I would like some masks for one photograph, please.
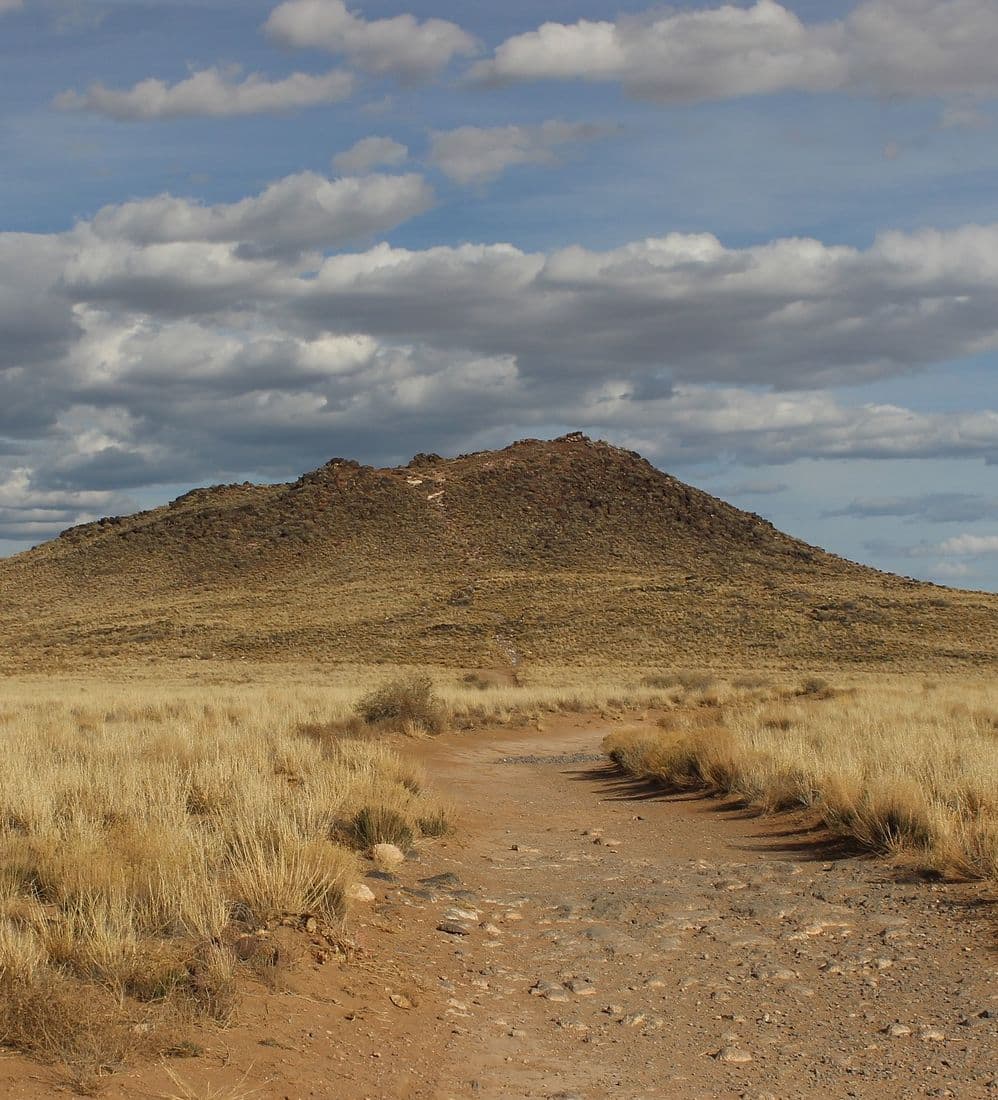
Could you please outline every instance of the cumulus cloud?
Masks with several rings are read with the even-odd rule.
[[[998,43],[998,10],[990,0],[864,0],[843,19],[808,24],[776,0],[760,0],[746,7],[732,5],[686,11],[653,11],[612,21],[547,22],[537,29],[505,40],[491,58],[472,67],[473,80],[501,83],[543,79],[571,79],[620,82],[634,96],[670,104],[790,91],[819,92],[843,91],[892,95],[991,96],[998,94],[998,74],[992,62]]]
[[[358,141],[349,149],[334,156],[332,160],[333,167],[340,172],[363,174],[378,166],[396,166],[405,162],[409,154],[408,146],[387,137],[371,136]]]
[[[39,541],[52,537],[67,527],[92,520],[116,511],[125,511],[135,506],[127,496],[116,492],[85,490],[67,492],[41,488],[33,483],[31,469],[24,466],[15,466],[5,472],[0,472],[0,540]]]
[[[110,89],[99,83],[92,84],[85,92],[67,91],[55,97],[54,104],[60,110],[92,112],[122,121],[142,121],[199,117],[228,117],[287,111],[327,103],[339,102],[349,97],[353,90],[354,80],[350,73],[337,70],[318,75],[299,73],[277,80],[270,80],[258,74],[252,74],[240,80],[236,79],[236,71],[211,68],[191,73],[188,78],[172,85],[153,78],[143,80],[127,90]]]
[[[756,381],[790,389],[862,382],[908,372],[920,365],[977,353],[998,346],[998,325],[991,302],[998,275],[998,227],[972,227],[945,233],[884,234],[868,250],[826,246],[815,240],[787,239],[741,249],[728,249],[713,235],[668,234],[600,253],[574,246],[547,254],[527,253],[508,245],[470,245],[413,252],[381,245],[364,254],[329,257],[293,305],[302,316],[360,325],[388,339],[426,340],[438,346],[487,354],[515,354],[529,373],[560,369],[569,362],[578,376],[604,377],[607,369],[662,368],[678,381]]]
[[[407,82],[418,82],[431,78],[447,66],[454,57],[472,55],[477,49],[476,40],[456,24],[440,19],[419,20],[410,14],[369,21],[349,10],[343,0],[287,0],[272,11],[263,28],[270,37],[286,45],[305,48],[320,48],[337,55],[347,56],[355,65],[377,75],[393,75]]]
[[[998,535],[985,535],[964,534],[945,540],[939,545],[938,550],[944,554],[963,557],[970,556],[974,557],[998,553]]]
[[[435,198],[432,189],[420,175],[347,177],[331,180],[311,172],[303,172],[272,183],[261,194],[232,203],[209,206],[166,194],[154,198],[102,208],[91,221],[78,226],[77,237],[95,236],[98,242],[79,252],[82,267],[87,256],[125,244],[142,248],[158,245],[232,243],[240,245],[239,258],[245,259],[281,255],[340,246],[388,230],[432,207]],[[216,253],[224,266],[227,251]]]
[[[829,393],[774,393],[740,388],[679,384],[670,396],[638,402],[618,382],[592,388],[567,407],[580,423],[597,424],[614,433],[632,432],[635,448],[671,461],[701,461],[719,453],[731,454],[747,464],[773,465],[808,458],[870,459],[953,457],[998,458],[998,412],[922,414],[899,406],[875,404],[846,405]]]
[[[494,179],[508,167],[519,164],[557,164],[557,150],[567,145],[596,140],[607,135],[607,129],[596,125],[549,120],[540,125],[526,126],[512,125],[490,128],[467,126],[448,131],[434,131],[431,135],[430,160],[451,178],[462,184],[478,184]]]
[[[0,237],[0,248],[19,258],[0,276],[10,287],[10,302],[0,298],[16,337],[0,354],[14,361],[46,359],[75,338],[82,305],[161,316],[207,315],[237,310],[245,317],[279,317],[282,328],[307,337],[324,330],[367,333],[379,341],[470,357],[513,356],[523,376],[537,382],[570,373],[576,381],[615,382],[641,404],[678,382],[767,385],[791,392],[886,378],[998,347],[998,319],[992,306],[998,282],[998,226],[884,235],[866,250],[792,238],[733,250],[710,235],[669,234],[601,252],[572,247],[544,254],[500,244],[406,250],[383,243],[366,250],[318,257],[314,250],[338,247],[355,235],[379,233],[428,206],[432,194],[418,175],[329,180],[304,172],[238,203],[208,206],[168,196],[106,208],[62,237]],[[990,445],[993,415],[982,410],[960,422],[968,444]],[[883,406],[877,419],[890,418],[919,445],[924,424],[920,416]]]
[[[789,462],[802,457],[970,457],[998,463],[998,410],[926,413],[887,403],[848,404],[827,387],[904,373],[998,346],[998,227],[886,235],[864,250],[793,239],[732,250],[710,235],[669,235],[598,252],[575,247],[533,254],[504,243],[408,250],[381,243],[360,251],[323,254],[354,235],[377,233],[425,206],[431,195],[418,175],[334,180],[303,172],[237,203],[210,206],[167,195],[108,207],[62,234],[0,234],[0,482],[16,469],[27,489],[4,504],[7,526],[46,522],[29,513],[48,498],[87,511],[72,494],[238,477],[249,470],[281,477],[343,452],[395,461],[418,449],[461,450],[513,433],[546,432],[552,423],[579,426],[644,451],[666,466],[731,454],[747,465]]]

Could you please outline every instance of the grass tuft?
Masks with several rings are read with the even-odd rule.
[[[438,734],[445,731],[449,723],[446,709],[434,691],[432,682],[428,676],[413,674],[406,677],[390,680],[363,697],[356,706],[357,713],[366,724],[405,733],[419,731],[431,734]]]

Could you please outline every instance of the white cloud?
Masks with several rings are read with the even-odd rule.
[[[454,57],[472,55],[477,49],[476,40],[454,23],[439,19],[418,20],[409,13],[370,22],[350,11],[341,0],[287,0],[272,11],[265,25],[265,31],[274,39],[286,45],[305,48],[320,48],[338,55],[344,55],[361,68],[378,75],[392,74],[408,82],[425,80],[440,72]]]
[[[601,252],[572,247],[544,255],[501,244],[407,250],[380,244],[355,253],[318,255],[356,233],[376,232],[429,201],[420,176],[332,180],[304,172],[237,203],[209,206],[167,195],[106,208],[62,235],[0,233],[0,483],[11,469],[29,470],[27,495],[0,507],[31,512],[45,493],[87,492],[306,468],[332,453],[368,453],[377,438],[390,459],[418,449],[463,450],[497,434],[532,434],[556,424],[576,425],[643,450],[666,465],[730,454],[746,465],[814,458],[964,457],[998,463],[998,409],[927,413],[888,403],[847,404],[826,387],[896,375],[998,346],[998,226],[883,236],[865,251],[794,239],[732,250],[710,235],[669,235]]]
[[[351,148],[340,153],[333,157],[332,164],[337,171],[350,173],[363,174],[378,166],[396,166],[405,162],[409,154],[408,146],[387,137],[377,136],[370,136],[356,142]]]
[[[0,363],[56,361],[60,349],[73,343],[79,323],[73,308],[84,305],[161,316],[224,314],[236,308],[246,317],[279,317],[283,329],[308,336],[321,329],[367,333],[382,343],[429,347],[441,353],[474,357],[513,356],[525,376],[538,381],[570,372],[576,381],[619,379],[643,402],[676,382],[767,385],[790,391],[863,383],[998,348],[998,319],[992,306],[998,286],[998,226],[884,234],[865,250],[794,238],[732,250],[710,235],[669,234],[601,252],[571,246],[545,255],[501,244],[407,250],[380,244],[365,251],[316,258],[315,251],[340,247],[355,234],[373,235],[426,208],[433,196],[420,176],[375,176],[331,181],[303,172],[237,203],[208,206],[167,195],[104,209],[63,237],[0,235],[0,254],[17,258],[0,269],[0,313],[12,334],[0,350]],[[990,447],[994,414],[983,411],[961,422],[967,446]],[[884,406],[877,418],[891,417],[918,442],[922,420]]]
[[[961,557],[968,556],[973,557],[998,553],[998,535],[985,535],[963,534],[943,541],[937,548],[939,553]]]
[[[256,73],[237,81],[235,71],[211,68],[191,73],[188,78],[172,85],[153,78],[143,80],[127,90],[110,89],[99,83],[92,84],[84,93],[69,90],[57,96],[53,103],[60,110],[93,112],[123,121],[141,121],[195,117],[228,117],[285,111],[344,100],[353,92],[354,81],[351,74],[337,70],[319,75],[295,73],[288,77],[272,81]]]
[[[510,166],[520,164],[551,164],[557,161],[556,150],[566,145],[595,140],[607,135],[606,128],[584,123],[569,123],[550,119],[541,125],[527,126],[512,125],[492,128],[465,126],[449,131],[434,131],[431,135],[430,161],[438,166],[446,175],[462,184],[479,184],[495,178]]]
[[[109,491],[79,490],[52,490],[33,485],[31,468],[23,466],[15,466],[5,471],[0,471],[0,540],[41,541],[52,537],[67,527],[92,520],[116,511],[134,510],[134,503],[122,494]]]
[[[998,9],[991,0],[864,0],[843,19],[806,25],[794,12],[774,0],[759,0],[747,7],[731,5],[688,11],[652,11],[640,16],[624,16],[615,22],[581,20],[571,25],[552,22],[504,41],[491,57],[472,69],[472,79],[497,83],[544,79],[620,81],[633,96],[669,103],[711,100],[784,91],[873,93],[890,95],[995,96],[998,92],[998,71],[992,61],[998,49]]]
[[[303,317],[359,325],[386,338],[425,341],[439,347],[518,356],[522,369],[539,374],[571,364],[577,376],[605,377],[607,370],[665,370],[673,380],[768,383],[790,389],[857,383],[909,372],[917,367],[998,348],[998,320],[992,306],[998,279],[998,226],[880,236],[868,250],[826,245],[811,239],[788,239],[732,250],[711,235],[668,234],[600,253],[573,246],[547,254],[526,253],[508,245],[470,245],[413,252],[381,245],[365,253],[329,257],[299,297],[295,307]]]
[[[953,562],[941,561],[934,564],[932,568],[933,573],[944,578],[951,579],[962,579],[973,575],[974,571],[968,563],[964,562]]]
[[[234,203],[210,206],[168,195],[104,208],[78,231],[82,234],[92,233],[103,242],[126,242],[137,246],[172,245],[182,242],[233,242],[241,245],[243,258],[337,247],[387,230],[428,209],[435,199],[431,188],[420,175],[347,177],[330,180],[309,171],[274,182],[260,194]]]
[[[0,0],[0,14],[2,14],[22,8],[23,4],[23,0]]]

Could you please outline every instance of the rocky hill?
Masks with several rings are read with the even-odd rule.
[[[0,563],[0,660],[4,667],[39,667],[108,659],[209,657],[266,660],[392,661],[478,667],[510,651],[543,663],[715,666],[890,664],[923,667],[983,665],[998,657],[998,596],[954,591],[881,573],[836,557],[777,531],[772,525],[658,471],[638,455],[575,434],[552,441],[525,440],[502,450],[447,459],[421,453],[404,468],[376,469],[339,458],[289,484],[220,486],[195,490],[158,509],[69,529],[55,540]]]

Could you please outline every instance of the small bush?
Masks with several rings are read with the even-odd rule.
[[[448,816],[444,809],[439,808],[431,813],[420,817],[417,822],[421,835],[428,837],[437,837],[446,835],[452,831]]]
[[[357,704],[356,711],[365,723],[405,733],[414,728],[433,734],[439,734],[447,728],[447,715],[445,707],[434,692],[432,682],[428,676],[414,675],[409,677],[391,680],[364,696]]]
[[[403,815],[385,806],[364,806],[355,815],[350,824],[350,832],[353,839],[361,848],[370,848],[379,843],[394,844],[404,852],[412,848],[414,837],[413,829]]]
[[[828,699],[833,697],[836,693],[835,689],[822,677],[807,677],[802,683],[796,693],[799,697],[806,697],[814,699]]]
[[[759,675],[743,675],[737,677],[732,680],[732,685],[735,689],[742,690],[755,690],[770,687],[772,683],[771,679],[767,677]]]

